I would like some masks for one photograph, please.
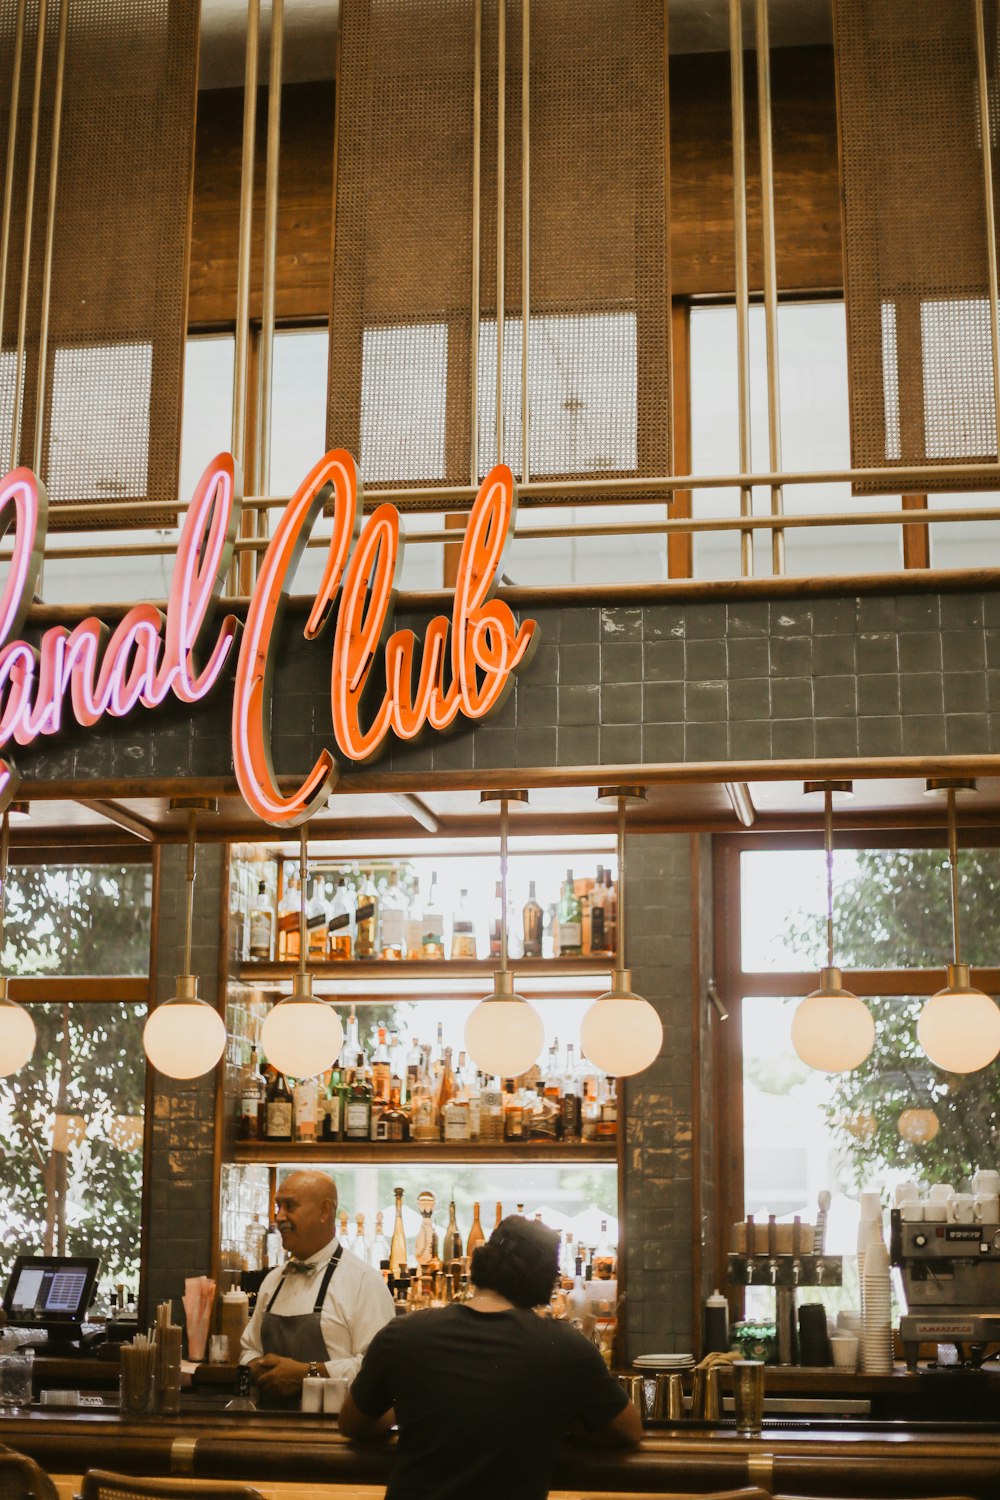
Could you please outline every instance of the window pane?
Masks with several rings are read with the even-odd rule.
[[[152,874],[149,865],[66,866],[41,865],[11,868],[5,921],[3,962],[7,970],[22,975],[147,975],[149,966]]]
[[[233,336],[227,335],[189,337],[185,348],[184,397],[181,441],[180,498],[191,499],[196,483],[207,464],[218,452],[228,450],[232,433],[232,411],[235,346]]]
[[[271,440],[269,492],[274,495],[291,495],[309,471],[325,454],[328,333],[325,329],[285,330],[276,333],[273,346]],[[273,532],[275,514],[271,512],[271,528]]]
[[[123,1279],[138,1284],[145,1071],[134,1061],[141,1056],[145,1007],[106,1003],[34,1004],[29,1007],[39,1035],[33,1059],[12,1079],[0,1079],[0,1150],[4,1187],[4,1212],[0,1220],[0,1274],[6,1276],[17,1253],[100,1255],[100,1279],[108,1284]]]

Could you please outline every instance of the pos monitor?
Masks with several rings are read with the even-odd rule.
[[[97,1257],[17,1256],[2,1301],[9,1325],[42,1330],[77,1338],[91,1300],[99,1265]]]

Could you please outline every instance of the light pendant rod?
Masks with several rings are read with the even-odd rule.
[[[197,813],[194,808],[189,808],[187,816],[188,824],[187,847],[186,891],[187,901],[186,918],[184,974],[189,976],[192,971],[192,946],[196,860],[196,827]]]
[[[620,793],[617,802],[617,851],[618,875],[616,946],[616,966],[619,971],[625,969],[625,909],[624,902],[625,880],[625,836],[627,799],[625,793]]]
[[[833,819],[832,788],[826,787],[824,794],[824,828],[826,871],[827,917],[827,968],[833,968],[834,940],[833,913]]]
[[[307,824],[303,823],[300,827],[300,938],[299,973],[302,978],[306,977],[307,931],[307,900],[306,896],[307,876]]]
[[[955,788],[951,785],[947,791],[949,850],[951,893],[953,949],[953,961],[956,966],[961,963],[960,948],[959,915],[958,864]]]
[[[500,956],[500,973],[506,974],[508,966],[507,892],[508,888],[508,835],[509,803],[505,794],[500,797],[500,856],[501,878],[501,933]]]
[[[9,854],[9,806],[4,809],[0,830],[0,955],[2,955],[4,943]]]

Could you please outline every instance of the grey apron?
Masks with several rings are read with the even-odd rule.
[[[273,1306],[283,1287],[288,1273],[287,1267],[269,1300],[261,1321],[261,1343],[263,1353],[286,1357],[305,1363],[316,1362],[324,1365],[329,1357],[321,1326],[321,1313],[329,1284],[342,1256],[343,1248],[339,1243],[326,1267],[312,1311],[304,1314],[282,1316],[272,1313]],[[294,1408],[299,1406],[298,1398],[277,1397],[262,1390],[259,1394],[260,1406]]]

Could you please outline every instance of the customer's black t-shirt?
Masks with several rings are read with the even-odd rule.
[[[605,1427],[628,1404],[625,1392],[608,1372],[596,1347],[570,1325],[518,1309],[487,1313],[460,1303],[399,1318],[376,1333],[350,1391],[357,1407],[372,1418],[393,1406],[399,1431],[397,1460],[385,1500],[546,1500],[555,1456],[564,1430],[577,1420],[593,1432]]]

